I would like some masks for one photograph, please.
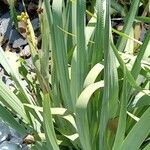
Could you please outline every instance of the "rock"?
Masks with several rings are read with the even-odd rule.
[[[29,58],[31,54],[30,52],[30,48],[29,45],[26,45],[22,51],[20,52],[20,56],[25,58]]]
[[[23,144],[23,141],[24,137],[20,136],[17,131],[10,127],[4,122],[0,119],[0,150],[29,150],[29,147],[25,144]]]
[[[14,143],[7,141],[6,141],[1,144],[0,145],[0,150],[21,150],[21,147],[18,145]]]
[[[9,39],[9,43],[11,44],[11,42],[14,48],[19,47],[22,45],[28,44],[27,43],[27,41],[19,34],[17,30],[13,27],[11,18],[9,13],[8,13],[4,14],[4,15],[0,17],[0,33],[5,39]]]
[[[19,145],[23,142],[23,137],[20,136],[17,131],[12,128],[9,127],[10,129],[11,138],[10,139],[11,142]]]
[[[1,120],[0,121],[0,143],[3,143],[3,141],[7,140],[7,139],[10,134],[10,130],[8,126]]]
[[[12,21],[11,21],[9,13],[6,13],[0,17],[0,33],[8,38],[9,38],[9,34],[11,30],[12,26]]]
[[[36,18],[31,21],[34,31],[35,30],[36,30],[40,27],[39,23],[39,19],[37,18]]]

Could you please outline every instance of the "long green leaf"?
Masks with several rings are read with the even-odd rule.
[[[72,111],[74,108],[73,103],[71,99],[70,87],[69,78],[68,68],[67,53],[65,42],[65,39],[64,34],[59,28],[59,27],[63,28],[62,19],[62,9],[63,1],[57,0],[55,0],[53,3],[52,7],[53,13],[53,20],[54,26],[53,24],[54,34],[54,39],[55,49],[53,49],[54,59],[56,63],[57,75],[60,82],[60,86],[65,106],[66,107],[70,110]],[[59,39],[59,43],[58,41]]]
[[[110,29],[110,1],[106,1],[106,0],[100,2],[103,7],[101,11],[103,12],[104,11],[103,17],[104,19],[104,34],[103,38],[104,42],[104,86],[105,84],[104,89],[101,105],[100,125],[99,128],[100,132],[99,133],[99,149],[103,149],[103,150],[107,149],[106,145],[107,139],[106,140],[107,128],[107,124],[110,117],[114,117],[117,108],[118,90],[118,77],[116,67],[114,54],[110,46],[109,42],[111,38]],[[112,104],[114,106],[113,110],[111,107]],[[115,92],[114,90],[115,88]]]
[[[125,23],[123,29],[123,33],[127,34],[127,36],[130,32],[130,30],[133,24],[137,11],[139,7],[139,4],[140,0],[133,0],[129,11],[128,14],[125,19]],[[117,49],[120,51],[124,51],[124,50],[126,43],[127,40],[125,38],[121,37],[120,37],[117,44]]]
[[[53,115],[57,115],[67,120],[68,121],[76,128],[75,120],[74,119],[72,115],[68,113],[70,112],[66,111],[68,110],[64,108],[50,108],[52,116]],[[43,112],[43,108],[41,107],[28,104],[24,104],[24,106],[26,106],[30,108],[31,109],[36,110],[40,112]]]
[[[144,148],[142,149],[144,150],[149,150],[150,148],[150,144],[149,144]]]
[[[27,116],[25,112],[25,110],[22,103],[21,102],[15,94],[9,89],[8,88],[0,79],[0,95],[1,101],[5,106],[10,108],[11,110],[19,115],[28,123],[29,121]]]
[[[83,87],[83,85],[87,71],[87,52],[85,38],[85,20],[86,8],[86,4],[85,0],[77,0],[74,5],[76,5],[76,16],[75,20],[76,24],[76,36],[77,46],[74,52],[71,65],[71,93],[74,104],[75,104],[78,97]]]
[[[102,81],[98,82],[91,84],[83,90],[83,91],[79,97],[77,101],[76,108],[76,119],[77,127],[79,134],[79,138],[83,148],[83,150],[92,150],[91,140],[89,128],[89,124],[87,114],[87,106],[89,102],[90,98],[95,91],[100,88],[104,86]]]
[[[0,116],[3,120],[3,121],[7,122],[9,126],[16,130],[17,132],[23,136],[25,136],[25,135],[27,132],[25,128],[19,123],[15,120],[12,114],[5,108],[3,108],[5,107],[0,104]]]
[[[21,100],[24,102],[24,101],[27,102],[32,103],[32,98],[27,91],[29,90],[25,87],[25,86],[23,82],[19,77],[19,73],[14,70],[13,69],[4,52],[1,46],[0,47],[0,62],[5,69],[8,74],[12,76],[13,79],[17,86],[18,90],[22,91],[21,92],[24,96],[25,97]]]
[[[53,120],[52,122],[52,117],[50,109],[51,105],[50,104],[50,99],[49,94],[44,94],[43,107],[43,116],[44,122],[45,132],[47,139],[47,145],[49,150],[59,150],[59,147],[57,143],[56,135],[54,129]]]
[[[116,135],[112,150],[116,150],[121,144],[123,141],[125,136],[126,124],[126,118],[127,112],[126,114],[127,110],[127,88],[126,88],[127,86],[126,75],[124,71],[124,78],[122,90],[120,104],[121,102],[120,107],[120,112],[118,126]]]
[[[138,55],[132,68],[131,72],[134,78],[137,79],[138,76],[141,70],[141,62],[144,55],[146,49],[149,43],[150,39],[150,30],[148,30],[144,41],[141,47]]]
[[[84,82],[84,87],[86,87],[91,84],[95,82],[96,79],[104,67],[102,67],[104,66],[99,63],[97,64],[91,69],[86,78]]]
[[[127,79],[131,86],[138,90],[141,90],[141,87],[137,85],[137,84],[134,78],[128,69],[125,65],[125,64],[118,52],[118,51],[113,43],[111,41],[111,45],[115,55],[120,65],[122,70],[124,70],[124,66],[126,70]]]
[[[12,18],[17,29],[18,29],[18,24],[17,17],[17,13],[15,7],[15,1],[9,0],[8,0],[10,12]]]
[[[50,40],[50,34],[46,34],[50,32],[49,23],[48,25],[47,15],[45,11],[45,8],[43,13],[39,15],[40,21],[41,31],[42,39],[45,39],[43,40],[42,40],[42,44],[41,48],[42,50],[40,59],[41,67],[41,73],[43,77],[47,84],[49,83],[49,66],[50,50],[50,43],[49,38]]]
[[[105,22],[104,17],[103,2],[101,1],[96,1],[97,17],[97,21],[94,33],[94,40],[93,38],[94,44],[92,44],[93,51],[92,58],[92,66],[101,61],[103,56],[104,42],[104,37],[103,39],[104,33],[103,31],[105,26],[103,25],[105,24],[104,20]]]
[[[134,150],[138,150],[141,145],[147,136],[149,135],[150,131],[150,123],[147,123],[147,120],[149,120],[150,108],[150,106],[144,113],[141,117],[140,119],[131,130],[120,147],[118,150],[127,150],[131,149]]]

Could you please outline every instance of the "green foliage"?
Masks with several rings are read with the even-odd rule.
[[[30,34],[27,38],[30,48],[34,67],[31,71],[27,63],[20,62],[21,66],[16,70],[14,70],[1,47],[0,48],[0,62],[12,79],[15,90],[10,89],[0,80],[0,110],[6,114],[0,113],[0,116],[21,134],[33,134],[36,142],[31,145],[32,149],[36,149],[61,150],[65,149],[74,150],[72,149],[81,150],[137,150],[141,149],[148,150],[150,146],[148,142],[150,130],[150,125],[148,122],[150,115],[150,91],[149,86],[150,76],[150,69],[149,56],[144,54],[149,54],[150,38],[150,30],[148,30],[144,40],[140,41],[132,36],[131,31],[134,31],[137,20],[143,24],[150,21],[147,16],[138,16],[137,13],[140,5],[147,5],[149,2],[143,4],[139,1],[133,0],[129,8],[127,3],[122,1],[116,5],[116,1],[102,0],[91,1],[91,7],[86,7],[86,0],[54,0],[51,6],[48,0],[39,1],[39,8],[43,10],[39,15],[41,34],[42,40],[41,51],[39,51],[35,43],[34,35],[31,24],[29,27]],[[118,12],[124,17],[124,26],[121,32],[111,27],[111,14],[112,10]],[[134,54],[135,43],[139,43],[139,51],[136,57]],[[13,113],[23,120],[21,125],[13,118]],[[118,35],[117,44],[113,42],[115,37],[114,33]],[[88,13],[88,20],[86,23],[86,13]],[[129,42],[133,47],[129,47]],[[121,6],[125,3],[126,7]],[[125,9],[129,9],[128,13]],[[23,82],[21,78],[25,79]]]
[[[18,28],[17,14],[15,7],[15,2],[17,1],[13,0],[8,0],[9,7],[11,16],[12,16],[13,21],[16,28]]]

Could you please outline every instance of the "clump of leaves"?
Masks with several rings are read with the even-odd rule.
[[[27,17],[23,20],[26,24],[25,28],[26,38],[30,47],[32,58],[33,67],[29,72],[29,66],[22,62],[20,70],[14,70],[1,47],[0,48],[0,62],[11,77],[14,82],[15,91],[9,90],[1,80],[0,85],[1,106],[4,113],[0,116],[14,128],[18,130],[22,135],[31,133],[34,137],[36,141],[31,145],[33,149],[43,149],[57,150],[62,149],[105,150],[111,149],[114,150],[126,150],[130,149],[137,150],[140,148],[148,150],[150,146],[148,142],[150,130],[150,126],[147,122],[150,113],[150,109],[148,99],[150,98],[149,81],[149,44],[150,30],[148,30],[143,41],[135,38],[134,34],[135,30],[136,19],[144,16],[137,16],[139,7],[142,3],[138,0],[133,0],[128,12],[124,11],[124,22],[122,31],[115,30],[111,26],[111,12],[112,8],[118,11],[124,8],[119,4],[116,8],[113,1],[93,1],[94,7],[92,6],[94,12],[86,11],[86,0],[80,0],[76,1],[72,0],[65,1],[61,0],[54,0],[50,6],[48,0],[39,1],[39,17],[42,41],[41,46],[41,50],[38,50],[35,35],[27,12],[23,12]],[[17,123],[11,112],[15,113],[20,118],[22,118],[22,124]],[[134,57],[135,43],[139,44],[139,52]],[[114,45],[114,38],[111,33],[114,32],[120,36]],[[86,13],[91,16],[86,25]],[[142,18],[141,23],[147,20]],[[9,110],[4,109],[5,105]]]

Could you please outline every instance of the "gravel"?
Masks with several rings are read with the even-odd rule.
[[[22,144],[23,140],[23,137],[20,136],[17,132],[17,131],[8,126],[5,122],[0,119],[0,150],[29,150],[28,146],[24,144]]]

